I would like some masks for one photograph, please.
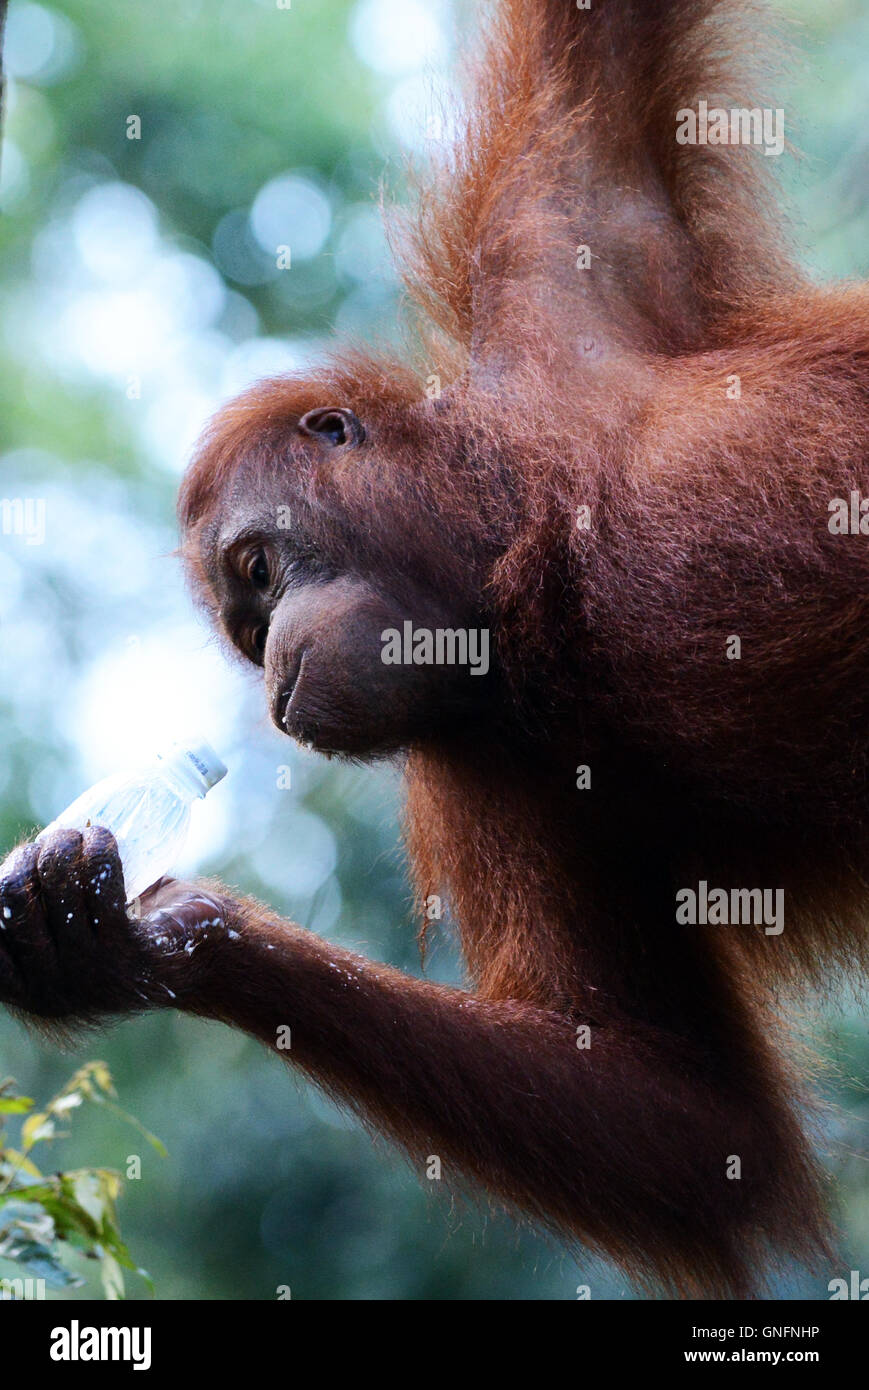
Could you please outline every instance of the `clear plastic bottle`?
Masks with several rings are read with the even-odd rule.
[[[127,901],[132,902],[174,866],[187,837],[193,800],[201,798],[226,775],[227,769],[212,748],[202,740],[174,744],[163,754],[135,772],[108,777],[80,796],[39,835],[39,840],[56,828],[84,830],[88,826],[101,826],[111,831],[117,841],[124,872]]]

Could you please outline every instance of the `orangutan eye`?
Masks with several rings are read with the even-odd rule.
[[[258,551],[252,559],[248,568],[248,578],[252,586],[259,591],[265,590],[269,587],[271,579],[268,561],[263,551]]]
[[[307,412],[300,420],[298,426],[300,433],[322,439],[333,447],[348,445],[358,445],[365,440],[365,430],[359,419],[351,410],[344,408],[321,408]]]
[[[263,624],[254,631],[252,638],[252,647],[257,659],[262,662],[266,648],[269,630],[268,625]]]

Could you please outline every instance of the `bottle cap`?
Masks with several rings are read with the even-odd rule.
[[[227,768],[212,747],[205,740],[190,740],[173,744],[166,754],[159,755],[161,760],[171,765],[176,770],[185,774],[195,782],[200,796],[204,795],[227,775]]]

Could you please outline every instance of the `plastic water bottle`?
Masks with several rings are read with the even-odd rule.
[[[132,773],[116,775],[103,780],[81,795],[38,836],[40,840],[51,831],[60,828],[83,830],[89,826],[102,826],[115,836],[123,868],[128,903],[133,901],[174,866],[187,837],[193,801],[202,797],[226,775],[227,769],[212,748],[204,741],[177,742],[149,764]]]

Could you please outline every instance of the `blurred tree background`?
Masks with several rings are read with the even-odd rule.
[[[7,99],[0,196],[0,497],[45,500],[45,533],[0,537],[0,849],[45,823],[86,784],[182,731],[198,727],[223,753],[232,775],[203,803],[184,872],[214,872],[319,932],[414,972],[420,971],[398,836],[399,790],[395,773],[340,768],[302,753],[270,728],[256,682],[226,663],[192,613],[174,556],[174,492],[193,438],[214,406],[259,375],[305,365],[333,332],[374,340],[394,336],[399,301],[376,211],[379,179],[439,131],[425,92],[445,79],[469,5],[433,0],[213,0],[69,0],[53,5],[14,1],[9,8],[6,41]],[[88,1114],[56,1149],[57,1167],[96,1162],[124,1169],[130,1152],[142,1154],[143,1179],[127,1182],[119,1213],[135,1258],[153,1274],[158,1298],[270,1299],[287,1283],[297,1298],[571,1299],[582,1282],[598,1297],[631,1297],[622,1277],[471,1203],[455,1205],[396,1155],[242,1035],[169,1013],[119,1025],[63,1054],[0,1014],[0,1072],[40,1099],[58,1088],[77,1064],[96,1055],[109,1061],[123,1104],[167,1142],[164,1160],[101,1112]],[[869,67],[869,0],[781,0],[799,26],[781,100],[803,158],[788,160],[794,234],[818,276],[869,274],[869,165],[864,117]],[[853,1267],[869,1274],[868,1051],[864,1014],[848,1002],[822,1029],[831,1060],[822,1145],[836,1187],[842,1236],[839,1263],[822,1279],[787,1270],[777,1285],[782,1296],[826,1297],[826,1279]],[[429,977],[460,979],[454,947],[444,932],[425,966]],[[275,247],[291,246],[292,269],[276,269]],[[79,1297],[97,1289],[87,1269]]]

